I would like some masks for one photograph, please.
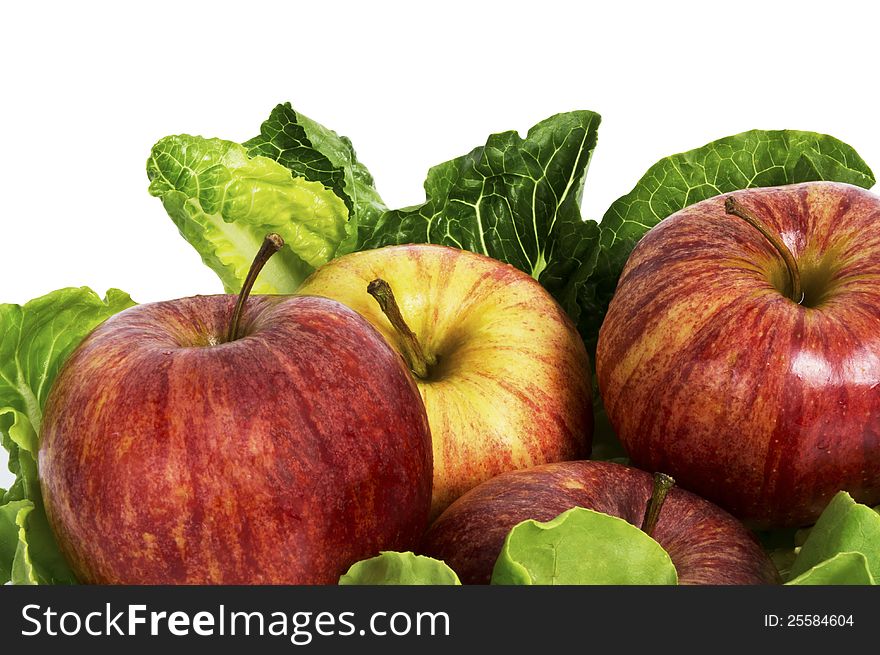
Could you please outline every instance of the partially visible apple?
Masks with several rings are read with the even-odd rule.
[[[453,500],[477,484],[500,473],[547,462],[572,459],[589,454],[592,431],[592,412],[589,361],[582,341],[568,316],[537,281],[514,267],[472,252],[435,245],[405,245],[349,254],[320,267],[297,292],[325,296],[343,302],[369,320],[408,360],[426,407],[434,444],[433,515],[437,515]]]
[[[651,474],[641,470],[603,461],[573,461],[545,465],[504,474],[485,482],[457,500],[434,522],[425,536],[419,552],[445,561],[465,584],[487,584],[506,537],[514,526],[527,519],[547,521],[574,507],[583,507],[621,518],[637,526],[642,526],[654,486]],[[769,584],[778,582],[778,573],[751,533],[725,511],[684,490],[673,488],[666,496],[650,534],[669,554],[677,570],[680,584]]]
[[[410,550],[427,526],[431,489],[431,445],[427,420],[419,394],[402,359],[366,321],[342,304],[324,298],[266,296],[250,298],[240,315],[233,295],[195,297],[138,306],[114,316],[89,335],[70,357],[53,386],[46,406],[39,459],[43,497],[58,542],[80,582],[140,584],[334,584],[352,563],[383,550]]]
[[[752,189],[702,201],[669,217],[646,234],[629,257],[600,332],[597,353],[597,378],[608,417],[635,465],[672,474],[683,486],[715,502],[755,527],[801,526],[813,523],[836,492],[846,490],[861,503],[880,504],[880,198],[862,189],[840,183],[816,182],[781,187]]]

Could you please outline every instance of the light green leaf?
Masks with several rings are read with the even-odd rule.
[[[508,535],[493,570],[492,584],[534,585],[612,585],[646,584],[675,585],[678,581],[677,572],[667,552],[655,541],[641,530],[622,519],[583,508],[572,508],[549,522],[525,521],[514,527]]]
[[[260,135],[244,143],[250,156],[265,156],[278,162],[290,170],[294,176],[321,183],[344,201],[350,216],[348,232],[349,236],[339,249],[338,254],[344,254],[354,249],[358,229],[368,233],[387,209],[375,188],[373,178],[365,166],[359,162],[350,140],[295,111],[288,102],[275,107],[270,116],[262,125]]]
[[[26,500],[16,500],[0,505],[0,580],[5,581],[10,580],[12,568],[22,544],[19,538],[19,514],[33,509],[33,502]]]
[[[864,554],[859,552],[841,552],[809,569],[786,584],[791,585],[873,585],[877,582],[869,569],[868,561]]]
[[[99,324],[111,316],[134,304],[129,295],[112,288],[103,300],[89,288],[63,288],[22,305],[0,304],[0,444],[9,452],[9,469],[17,479],[0,499],[0,510],[5,516],[0,522],[0,582],[8,581],[10,575],[15,583],[75,582],[73,576],[57,548],[43,509],[37,469],[38,436],[45,402],[59,369],[86,335]]]
[[[15,501],[32,498],[35,492],[39,492],[39,482],[36,465],[38,446],[38,438],[29,420],[25,414],[10,407],[0,408],[0,443],[8,452],[8,468],[15,476],[15,481],[12,486],[0,499],[0,504]]]
[[[580,305],[591,310],[585,312],[579,326],[591,353],[595,351],[595,343],[599,328],[623,267],[635,245],[650,228],[680,209],[710,197],[742,189],[773,186],[819,180],[837,181],[869,188],[876,182],[873,173],[852,147],[830,136],[810,132],[787,130],[768,131],[753,130],[717,140],[699,148],[664,158],[650,168],[631,191],[613,203],[603,217],[597,265],[589,282],[581,287]]]
[[[880,515],[868,506],[856,503],[848,493],[840,491],[831,501],[823,512],[801,548],[791,570],[792,577],[796,577],[841,553],[850,552],[861,553],[866,559],[866,566],[876,580],[880,575]]]
[[[427,201],[421,205],[385,213],[372,233],[361,237],[360,249],[407,243],[435,243],[470,250],[501,260],[530,274],[548,289],[576,322],[581,314],[581,288],[586,284],[596,262],[599,227],[594,221],[583,221],[579,207],[586,171],[596,143],[600,116],[590,111],[574,111],[553,116],[532,127],[524,140],[514,131],[491,135],[486,144],[465,155],[434,167],[429,171],[424,185]]]
[[[292,293],[311,271],[334,257],[343,241],[349,238],[348,211],[343,201],[321,183],[294,176],[286,167],[266,157],[251,157],[244,146],[223,140],[180,135],[163,138],[153,147],[147,166],[151,194],[159,197],[181,234],[198,251],[204,262],[218,274],[227,292],[238,292],[254,257],[267,233],[276,232],[285,240],[285,247],[267,263],[254,288],[255,293]]]
[[[0,407],[9,406],[25,414],[36,432],[40,431],[41,409],[58,370],[72,351],[93,328],[107,318],[134,304],[128,295],[116,289],[109,290],[104,301],[87,287],[62,289],[32,300],[23,306],[12,304],[0,304]]]
[[[27,503],[16,512],[14,527],[17,538],[16,547],[10,569],[10,581],[16,585],[31,585],[40,584],[32,565],[28,546],[27,525],[27,519],[34,506],[30,501],[21,501]]]
[[[339,585],[461,585],[456,573],[442,561],[408,552],[399,552],[385,551],[378,556],[355,563],[339,580]]]
[[[75,583],[75,579],[58,549],[44,512],[37,471],[37,436],[26,415],[10,407],[0,409],[0,444],[9,452],[9,469],[16,477],[16,481],[0,500],[0,513],[3,517],[0,521],[0,584],[10,580],[15,584]]]

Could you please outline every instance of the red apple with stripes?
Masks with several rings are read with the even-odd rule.
[[[403,360],[365,320],[339,302],[313,297],[257,296],[244,303],[254,274],[237,304],[234,295],[202,296],[132,307],[103,323],[73,352],[52,388],[45,413],[39,461],[44,502],[59,545],[81,582],[140,584],[334,584],[352,563],[385,550],[408,550],[418,542],[427,524],[431,490],[431,441],[423,404]]]
[[[474,485],[503,472],[548,462],[574,459],[589,454],[593,426],[589,364],[583,341],[565,312],[535,279],[512,266],[470,251],[425,244],[388,247],[345,255],[319,268],[297,292],[325,296],[345,303],[369,320],[408,361],[424,400],[432,434],[434,451],[433,516]]]
[[[628,260],[600,332],[597,354],[597,378],[609,419],[634,462],[643,468],[668,471],[684,487],[716,502],[756,527],[802,526],[812,523],[837,491],[846,490],[861,503],[880,503],[880,198],[862,189],[839,183],[815,182],[772,188],[759,188],[708,199],[675,213],[646,234]]]
[[[547,521],[574,507],[582,507],[621,518],[643,529],[668,551],[682,584],[770,584],[779,582],[777,571],[752,534],[738,521],[722,509],[684,490],[668,487],[669,477],[652,475],[642,470],[604,461],[572,461],[545,465],[500,475],[478,486],[457,500],[432,524],[423,541],[420,552],[445,561],[465,584],[488,584],[507,535],[514,526],[525,520]]]

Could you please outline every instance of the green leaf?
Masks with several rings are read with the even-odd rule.
[[[275,160],[290,170],[295,177],[302,177],[310,181],[319,182],[344,201],[353,224],[349,229],[350,238],[339,247],[339,255],[353,250],[357,237],[356,227],[367,234],[387,209],[375,188],[373,178],[365,166],[359,162],[350,140],[295,111],[288,102],[276,106],[262,126],[260,135],[244,143],[250,156],[263,156]]]
[[[830,136],[810,132],[786,130],[769,131],[753,130],[717,140],[699,148],[664,158],[650,168],[631,191],[613,203],[604,215],[600,227],[600,246],[596,268],[589,282],[583,286],[579,305],[590,308],[580,325],[581,333],[585,336],[590,352],[594,352],[599,328],[623,267],[635,245],[650,228],[680,209],[710,197],[742,189],[773,186],[820,180],[843,182],[869,188],[876,182],[873,173],[852,147]]]
[[[165,137],[153,147],[147,166],[150,193],[159,198],[183,237],[197,250],[204,262],[218,274],[227,292],[238,293],[254,256],[267,233],[276,232],[285,240],[285,247],[267,263],[254,287],[254,293],[291,293],[312,270],[333,258],[344,241],[353,239],[348,222],[348,210],[344,202],[321,182],[293,176],[288,168],[265,156],[250,157],[245,146],[227,141],[183,135]]]
[[[880,575],[880,515],[868,506],[856,503],[848,493],[840,491],[831,501],[823,512],[801,548],[791,570],[792,577],[797,577],[841,553],[853,552],[860,553],[865,557],[868,570],[876,580]]]
[[[625,464],[629,462],[626,450],[620,442],[608,417],[598,387],[597,379],[594,373],[592,377],[592,399],[594,423],[590,459],[606,461],[614,460]]]
[[[0,444],[9,452],[9,469],[15,476],[15,482],[0,499],[0,582],[31,583],[70,583],[75,581],[56,545],[43,508],[37,469],[38,437],[44,404],[60,368],[75,348],[92,329],[111,316],[134,304],[129,295],[112,288],[103,300],[89,288],[63,288],[22,305],[0,304]]]
[[[339,580],[339,585],[461,585],[456,573],[442,561],[408,552],[399,552],[385,551],[378,556],[355,563]]]
[[[579,207],[586,171],[596,143],[600,116],[590,111],[574,111],[553,116],[532,127],[524,140],[514,130],[492,135],[484,146],[430,169],[425,182],[426,202],[418,206],[387,212],[369,235],[360,237],[359,249],[406,243],[434,243],[466,249],[496,258],[529,273],[549,290],[576,322],[581,314],[581,289],[587,284],[596,262],[599,228],[595,222],[582,220]]]
[[[41,421],[41,410],[58,370],[73,350],[92,329],[109,317],[135,304],[128,295],[116,289],[109,290],[104,300],[87,287],[61,289],[30,301],[24,305],[0,304],[0,407],[9,406],[25,414],[34,430],[39,433]]]
[[[19,514],[28,511],[33,508],[33,503],[27,500],[16,500],[0,505],[0,580],[5,581],[10,580],[13,565],[20,550],[27,546],[19,538]]]
[[[864,554],[859,552],[842,552],[814,566],[786,584],[791,585],[875,585],[876,581],[869,568],[868,561]]]
[[[572,508],[549,522],[525,521],[514,527],[508,535],[493,570],[492,584],[544,585],[656,584],[667,585],[678,584],[677,572],[667,552],[655,541],[641,530],[622,519],[583,508]]]
[[[756,531],[755,535],[759,540],[763,549],[770,558],[780,575],[781,580],[790,580],[790,571],[800,546],[803,542],[805,530],[789,528],[768,530]]]

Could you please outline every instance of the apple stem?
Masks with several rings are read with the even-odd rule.
[[[790,294],[789,298],[797,304],[802,303],[804,298],[799,269],[795,258],[780,236],[773,233],[761,219],[732,196],[728,196],[725,200],[725,212],[730,215],[734,215],[742,219],[762,234],[778,252],[784,261],[788,273],[790,286]]]
[[[669,492],[675,485],[674,479],[670,476],[660,472],[656,472],[653,476],[653,486],[651,496],[647,504],[641,528],[648,536],[651,536],[658,522],[662,507]]]
[[[429,367],[435,364],[435,360],[426,355],[416,335],[409,327],[402,315],[391,288],[385,280],[378,278],[371,281],[366,290],[377,302],[385,315],[400,337],[406,359],[413,373],[419,378],[427,378]]]
[[[227,342],[232,342],[238,338],[240,320],[245,303],[260,272],[271,257],[283,247],[284,243],[283,239],[276,233],[269,233],[265,237],[263,242],[254,259],[238,296],[227,334]]]

